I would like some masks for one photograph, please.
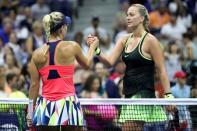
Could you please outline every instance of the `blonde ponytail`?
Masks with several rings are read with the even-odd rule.
[[[56,25],[58,25],[63,26],[64,22],[64,14],[63,14],[60,12],[51,12],[51,13],[44,16],[43,19],[43,26],[46,34],[47,40],[47,42],[50,36],[51,35],[53,34],[54,36],[55,32],[57,36],[57,33],[60,33],[58,32],[57,31],[61,28]]]
[[[145,30],[148,32],[150,32],[149,29],[149,22],[148,13],[146,13],[144,17],[143,25]]]
[[[49,16],[48,14],[44,16],[43,19],[43,23],[44,29],[46,33],[47,41],[49,37],[51,32],[50,33],[51,27],[50,28],[51,23],[51,19],[50,14]]]

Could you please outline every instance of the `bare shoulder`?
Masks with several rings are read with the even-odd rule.
[[[125,41],[131,36],[131,33],[125,35],[121,38],[120,39],[120,40]]]
[[[145,38],[148,43],[151,43],[148,45],[159,44],[159,40],[153,35],[149,33],[148,33],[146,38]]]
[[[79,45],[77,42],[73,41],[62,41],[61,43],[62,47],[63,45],[64,47],[69,45],[70,46],[75,46]]]
[[[72,50],[75,50],[76,48],[80,48],[80,46],[77,42],[73,41],[62,41],[62,45],[61,43],[62,47],[63,50],[68,50],[68,48]]]
[[[47,53],[49,49],[49,46],[46,44],[44,44],[44,45],[39,48],[38,48],[33,52],[32,59],[33,59],[35,63],[41,63],[45,61],[46,61],[47,57]]]
[[[74,47],[79,47],[80,46],[79,43],[78,43],[74,41],[66,41],[68,42]]]
[[[159,50],[163,50],[162,46],[158,39],[153,35],[149,33],[145,39],[146,46],[149,51],[152,52],[153,51],[154,53],[157,49],[158,52]]]
[[[68,55],[68,54],[70,55],[74,54],[73,55],[79,52],[80,52],[81,47],[80,46],[77,42],[73,41],[62,41],[62,43],[60,43],[61,45],[60,49],[62,53]]]
[[[118,39],[117,43],[123,44],[122,45],[124,48],[125,44],[130,36],[131,36],[131,32],[130,34],[127,34]]]

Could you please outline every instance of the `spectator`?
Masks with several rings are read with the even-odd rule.
[[[174,13],[179,14],[183,11],[183,1],[179,0],[169,0],[168,6],[170,13]]]
[[[100,45],[100,46],[104,46],[108,44],[109,41],[108,34],[107,30],[100,26],[100,18],[98,16],[94,16],[93,18],[92,16],[91,24],[93,24],[89,27],[85,28],[85,30],[83,32],[84,36],[84,40],[86,40],[87,36],[90,34],[91,34],[98,37]],[[82,49],[83,47],[85,50],[84,50],[86,53],[86,50],[85,48],[87,48],[86,45],[82,45]]]
[[[183,25],[177,22],[177,15],[175,14],[171,14],[170,22],[166,24],[161,28],[161,32],[159,33],[161,33],[161,37],[163,37],[169,40],[177,40],[181,41],[182,39],[183,32],[184,34],[186,31],[186,27]]]
[[[4,18],[3,21],[3,27],[4,28],[0,29],[0,38],[2,39],[4,44],[8,43],[9,41],[9,36],[13,31],[13,27],[12,22],[10,18]]]
[[[103,63],[99,62],[97,62],[96,64],[95,62],[94,70],[96,74],[100,77],[102,86],[105,90],[105,85],[107,78],[109,75],[109,73],[106,67]]]
[[[184,43],[183,50],[183,55],[185,60],[186,68],[188,64],[191,64],[189,63],[193,60],[197,60],[197,46],[192,42],[193,36],[194,35],[188,32],[186,33],[184,33],[183,36],[183,45]]]
[[[50,11],[50,10],[49,6],[45,4],[45,0],[36,0],[36,3],[32,5],[31,9],[32,11],[33,18],[36,20],[41,20],[44,15],[49,13]]]
[[[129,32],[130,34],[130,32],[126,25],[125,24],[125,28],[124,26],[121,31],[116,34],[115,38],[114,42],[115,40],[115,43],[122,37],[126,36],[126,34],[127,36]]]
[[[73,8],[74,0],[59,0],[53,1],[55,0],[49,0],[49,4],[51,9],[51,11],[59,11],[63,13],[65,15],[71,17],[72,21],[73,19],[72,18],[73,12]]]
[[[192,18],[191,14],[188,13],[187,8],[186,6],[183,6],[183,8],[181,12],[180,13],[179,15],[178,13],[177,23],[184,25],[187,29],[190,28],[191,28],[192,24]]]
[[[81,47],[83,41],[83,37],[84,37],[82,32],[80,31],[79,31],[75,33],[73,39],[75,41],[80,44]]]
[[[109,55],[111,51],[112,51],[114,47],[114,44],[111,40],[110,35],[111,34],[107,33],[107,38],[108,38],[105,44],[99,46],[104,53],[108,55]]]
[[[0,11],[3,12],[3,15],[6,16],[9,14],[10,10],[15,9],[13,10],[17,10],[18,4],[19,4],[19,0],[1,0],[0,3]]]
[[[25,7],[24,9],[24,13],[25,19],[22,21],[21,21],[20,25],[25,25],[23,26],[27,27],[28,30],[32,32],[32,25],[34,21],[33,18],[32,11],[30,7]]]
[[[17,32],[17,37],[20,41],[21,40],[27,39],[27,38],[30,33],[30,29],[27,21],[28,21],[29,18],[26,16],[27,14],[28,9],[31,9],[28,7],[19,7],[17,16],[16,17],[16,22],[14,23],[17,23],[17,27],[15,28],[15,32]]]
[[[176,85],[172,87],[172,92],[175,98],[190,98],[190,93],[191,95],[190,88],[187,84],[186,86],[186,76],[185,72],[181,71],[177,71],[174,76],[175,79],[177,79],[177,81]]]
[[[85,84],[84,82],[84,86],[83,90],[84,89],[81,94],[81,97],[86,98],[106,98],[107,96],[106,97],[106,92],[103,92],[102,88],[101,79],[101,78],[94,74],[92,75],[91,75],[87,78]]]
[[[185,72],[181,71],[177,71],[179,72],[176,72],[174,77],[177,79],[177,82],[175,86],[173,86],[171,90],[172,90],[172,94],[173,94],[175,98],[190,98],[191,92],[190,93],[190,89],[191,91],[190,86],[186,85],[186,76]],[[191,129],[191,120],[190,113],[188,109],[188,106],[180,105],[176,107],[178,108],[178,109],[180,128],[187,130]]]
[[[122,60],[118,60],[115,64],[111,73],[109,77],[110,80],[112,80],[117,84],[120,78],[121,78],[125,75],[124,74],[126,68],[125,64]]]
[[[181,66],[181,60],[180,62],[181,55],[180,50],[176,42],[174,41],[170,41],[168,45],[169,50],[165,52],[165,57],[166,61],[165,62],[167,71],[171,86],[174,85],[175,82],[174,77],[175,73],[183,68]]]
[[[161,29],[163,25],[167,24],[170,20],[170,16],[168,11],[165,5],[164,4],[160,4],[160,7],[159,5],[155,11],[154,9],[151,13],[150,11],[149,17],[150,23],[150,32],[152,32],[154,34],[159,35]]]
[[[7,44],[8,47],[12,48],[13,51],[16,58],[20,65],[23,64],[23,53],[20,46],[19,46],[17,42],[18,42],[18,40],[16,36],[16,33],[12,32],[9,37],[9,42]]]
[[[78,65],[78,68],[76,65],[74,76],[74,84],[76,89],[76,93],[78,97],[82,97],[79,95],[82,93],[84,86],[85,83],[87,78],[89,77],[89,75],[93,74],[93,71],[91,70],[86,70],[82,68],[82,67]]]
[[[99,62],[98,61],[95,65],[95,68],[94,69],[96,74],[101,78],[102,84],[102,92],[106,92],[106,93],[109,99],[110,98],[119,98],[118,90],[117,86],[113,80],[111,80],[108,78],[109,74],[109,73],[106,67],[103,63]]]
[[[12,92],[12,87],[16,86],[17,82],[17,78],[18,76],[14,73],[7,73],[6,76],[6,80],[7,86],[6,84],[5,92],[6,92],[9,97]]]
[[[5,47],[4,50],[5,50],[4,59],[5,63],[6,73],[11,73],[9,72],[16,73],[18,76],[20,73],[20,65],[19,65],[17,60],[12,49],[13,48],[7,47]]]
[[[88,130],[106,130],[111,128],[109,127],[113,128],[112,123],[111,124],[112,120],[116,117],[117,112],[115,106],[111,105],[101,106],[103,105],[92,105],[88,106],[85,106],[84,108],[84,112],[86,117],[86,121]],[[101,85],[101,82],[100,77],[96,76],[98,75],[93,74],[88,77],[84,85],[84,91],[82,91],[81,96],[81,97],[86,98],[105,98],[107,97],[105,92],[103,93]],[[104,111],[105,108],[111,113],[108,115],[105,114]]]
[[[26,44],[27,48],[27,52],[31,55],[34,50],[42,46],[46,41],[44,34],[44,32],[42,24],[40,24],[40,21],[35,21],[33,24],[33,31],[31,36],[29,36],[29,38],[27,40]]]
[[[126,18],[126,13],[129,7],[129,5],[128,1],[125,1],[121,3],[120,6],[120,10],[116,13],[116,17],[114,21],[113,22],[113,27],[114,33],[113,38],[115,38],[119,32],[125,31],[127,27],[126,24],[127,24],[126,21],[127,23]]]
[[[21,85],[19,83],[19,77],[14,73],[8,73],[6,76],[6,80],[8,85],[11,89],[11,92],[9,94],[9,98],[27,98],[25,94],[22,92],[20,90],[21,86],[20,88]]]

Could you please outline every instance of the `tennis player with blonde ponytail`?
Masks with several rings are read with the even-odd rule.
[[[169,98],[173,98],[171,93],[170,86],[165,67],[164,62],[164,58],[162,50],[159,42],[156,37],[149,33],[148,26],[149,22],[147,9],[142,5],[138,4],[134,4],[130,6],[127,12],[127,27],[133,32],[119,39],[109,57],[105,55],[102,51],[97,48],[96,53],[101,61],[107,65],[110,66],[114,65],[121,55],[126,67],[125,74],[123,80],[123,92],[126,98],[132,98],[130,99],[139,98],[155,98],[154,81],[154,75],[156,68],[158,72],[166,94],[165,97]],[[165,113],[162,108],[163,107],[157,106],[139,106],[133,105],[135,106],[123,106],[120,115],[119,122],[123,123],[122,128],[123,131],[142,131],[146,122],[153,122],[166,121],[167,119]],[[92,40],[90,38],[89,42],[90,44]],[[162,128],[165,129],[164,125]]]
[[[44,28],[47,36],[47,43],[33,52],[30,69],[31,79],[31,85],[29,93],[29,98],[33,100],[35,108],[32,120],[29,115],[27,115],[28,125],[31,126],[35,126],[40,131],[63,131],[65,130],[80,131],[84,125],[84,120],[81,106],[79,101],[75,93],[75,89],[73,81],[74,68],[74,64],[75,60],[85,68],[89,68],[92,63],[95,49],[98,45],[98,39],[95,37],[89,38],[93,41],[89,47],[87,56],[84,56],[80,47],[79,44],[73,41],[63,41],[67,31],[67,27],[70,23],[71,19],[59,12],[53,12],[44,16],[43,21]],[[40,78],[42,81],[42,92],[41,96],[37,99],[40,86]]]

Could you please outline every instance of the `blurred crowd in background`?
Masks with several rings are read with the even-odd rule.
[[[83,50],[84,54],[87,54],[88,47],[86,45],[85,40],[88,34],[96,35],[99,39],[101,49],[104,53],[109,55],[119,38],[131,32],[127,27],[127,23],[126,18],[127,14],[127,10],[131,4],[138,3],[142,4],[149,10],[149,25],[150,33],[154,34],[159,40],[164,53],[166,67],[173,95],[177,98],[197,98],[197,0],[113,0],[118,3],[119,10],[113,14],[114,18],[111,25],[111,31],[108,30],[100,24],[102,20],[99,16],[90,16],[90,20],[89,27],[84,27],[84,30],[75,30],[75,21],[80,18],[80,7],[84,6],[86,0],[0,0],[0,98],[27,98],[30,85],[29,62],[30,62],[33,51],[47,42],[42,23],[42,17],[46,14],[52,11],[59,11],[72,18],[72,23],[69,27],[68,34],[65,38],[67,40],[73,40],[79,43]],[[75,69],[74,80],[77,95],[81,98],[124,98],[124,94],[122,93],[123,85],[123,81],[125,66],[120,58],[112,68],[108,68],[100,62],[96,56],[94,59],[94,66],[89,70],[85,70],[77,64]],[[157,97],[161,98],[164,94],[162,86],[157,74],[155,70],[155,93]],[[196,115],[195,108],[191,109],[193,123],[197,123]],[[191,121],[190,116],[185,116],[182,120],[186,119]],[[185,112],[181,114],[188,114],[188,110],[185,110]],[[101,0],[105,5],[106,0]]]
[[[99,37],[100,43],[100,48],[104,53],[109,54],[114,47],[117,40],[122,36],[131,32],[127,29],[126,12],[130,5],[134,3],[139,3],[145,5],[149,12],[149,19],[150,23],[149,28],[151,33],[155,35],[159,40],[164,51],[166,68],[174,96],[178,98],[184,98],[197,97],[197,73],[196,69],[197,65],[196,58],[197,60],[197,2],[194,0],[118,0],[119,11],[113,13],[114,19],[111,26],[112,34],[98,23],[103,20],[98,16],[90,17],[89,27],[84,27],[84,30],[74,32],[75,22],[80,16],[80,8],[79,7],[84,5],[84,0],[1,0],[0,3],[0,98],[5,98],[9,97],[14,98],[21,98],[28,97],[28,90],[30,85],[29,62],[33,51],[39,47],[46,43],[46,39],[42,24],[42,17],[46,14],[52,11],[59,11],[72,18],[72,25],[69,27],[68,34],[72,34],[65,37],[66,40],[73,40],[79,43],[82,48],[84,53],[86,54],[88,48],[85,43],[85,40],[88,34],[93,34]],[[77,95],[83,98],[121,98],[125,96],[122,93],[123,82],[122,79],[124,74],[125,66],[121,59],[115,64],[113,68],[106,68],[95,56],[94,65],[91,70],[85,70],[76,64],[74,81],[75,83]],[[155,73],[155,85],[157,97],[163,97],[162,88],[156,72]],[[107,0],[102,0],[103,4]]]

